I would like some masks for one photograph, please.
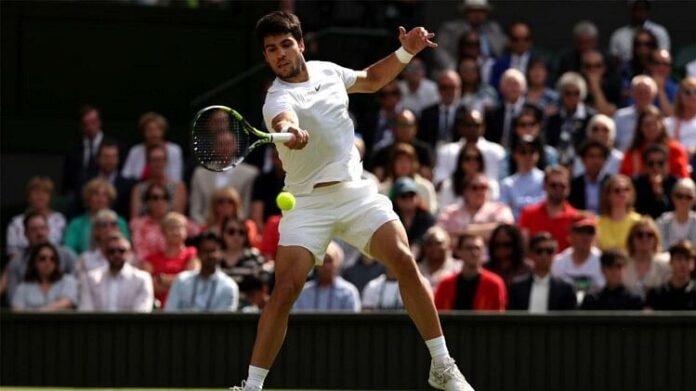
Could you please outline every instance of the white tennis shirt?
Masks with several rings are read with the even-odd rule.
[[[272,119],[282,112],[289,111],[294,112],[299,120],[299,127],[309,133],[309,142],[303,150],[291,150],[281,143],[276,145],[286,173],[285,190],[297,195],[310,194],[315,184],[323,182],[359,180],[362,170],[359,153],[354,145],[354,126],[348,112],[348,90],[357,80],[357,72],[329,62],[310,61],[306,63],[309,76],[308,82],[290,83],[276,78],[268,91],[263,108],[264,120],[268,129],[272,129]]]

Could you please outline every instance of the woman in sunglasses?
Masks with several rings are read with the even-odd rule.
[[[633,224],[641,219],[641,215],[635,212],[633,208],[635,203],[635,190],[631,179],[626,176],[620,174],[611,177],[605,181],[600,198],[600,214],[597,231],[598,247],[603,250],[612,249],[619,249],[626,250],[626,239]]]
[[[232,278],[239,284],[248,276],[258,276],[265,262],[264,258],[256,248],[252,247],[248,233],[247,224],[243,221],[235,217],[227,217],[221,226],[221,236],[224,242],[223,255],[223,260],[220,266],[222,271]]]
[[[35,246],[31,249],[29,261],[24,281],[18,287],[12,299],[12,309],[19,310],[55,311],[75,308],[77,301],[77,284],[75,279],[71,276],[63,273],[60,267],[57,249],[51,243],[43,243]]]
[[[257,247],[261,239],[256,224],[250,219],[241,220],[246,216],[240,194],[236,189],[230,186],[226,186],[215,190],[211,195],[208,204],[208,210],[205,224],[203,229],[214,233],[221,237],[224,237],[224,229],[223,225],[227,219],[238,219],[244,223],[246,232],[252,246]]]
[[[653,219],[649,217],[644,217],[634,224],[629,233],[627,244],[629,259],[624,277],[624,283],[627,289],[644,297],[649,290],[656,288],[666,283],[669,279],[671,275],[671,271],[669,263],[669,254],[662,252],[661,239],[658,228]]]
[[[495,228],[491,234],[488,244],[488,262],[483,265],[484,268],[499,275],[505,282],[508,287],[513,283],[527,276],[532,270],[531,266],[526,260],[524,238],[520,230],[515,225],[509,224],[502,224]]]
[[[482,152],[475,143],[466,143],[460,150],[457,160],[456,168],[450,177],[444,180],[438,193],[438,203],[441,210],[460,201],[464,183],[478,173],[485,173],[485,161]],[[499,187],[497,181],[489,181],[490,200],[496,200],[499,198]]]
[[[696,152],[696,77],[685,77],[679,84],[674,110],[674,115],[664,120],[668,135],[683,145],[692,158]]]
[[[696,243],[696,213],[692,210],[696,203],[696,185],[692,179],[685,178],[678,181],[674,187],[671,193],[672,204],[674,205],[674,211],[664,213],[657,221],[662,238],[665,247],[669,247],[681,240],[687,240],[692,243]]]

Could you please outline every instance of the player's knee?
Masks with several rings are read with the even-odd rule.
[[[301,292],[304,286],[304,281],[296,281],[288,279],[289,280],[280,280],[276,282],[273,292],[277,303],[282,306],[291,307]]]
[[[410,252],[404,251],[399,251],[395,256],[391,266],[395,274],[401,279],[409,279],[418,277],[418,270],[414,259]]]

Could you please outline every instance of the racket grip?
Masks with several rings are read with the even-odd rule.
[[[272,133],[270,134],[272,143],[283,143],[294,140],[295,136],[294,134],[290,133]]]

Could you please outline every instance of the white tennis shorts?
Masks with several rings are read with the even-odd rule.
[[[309,250],[315,256],[315,265],[322,265],[327,246],[334,237],[341,239],[368,255],[370,239],[378,228],[390,221],[400,219],[393,209],[391,201],[386,196],[379,194],[375,183],[369,180],[344,182],[314,189],[309,195],[296,196],[296,205],[293,210],[284,212],[279,227],[279,246],[300,246]]]

